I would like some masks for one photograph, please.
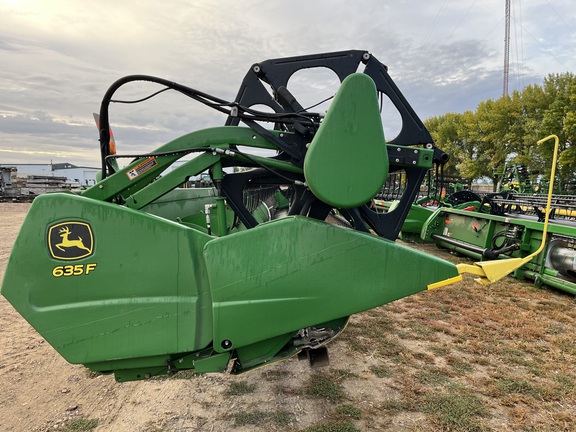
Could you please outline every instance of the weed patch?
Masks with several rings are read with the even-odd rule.
[[[358,377],[358,375],[346,369],[333,369],[330,374],[334,376],[337,380],[349,379]]]
[[[469,362],[461,358],[454,356],[447,356],[446,359],[447,364],[456,372],[459,374],[463,374],[468,373],[474,370],[474,366]]]
[[[437,386],[449,382],[450,378],[445,370],[432,366],[425,366],[416,373],[416,379],[421,383],[430,386]]]
[[[450,347],[445,344],[437,344],[435,345],[434,345],[429,348],[432,353],[438,356],[444,357],[450,353]]]
[[[336,408],[336,413],[343,416],[353,418],[351,419],[360,420],[362,417],[362,410],[359,408],[349,404],[343,404],[345,405],[341,405]]]
[[[557,392],[563,395],[569,395],[576,396],[576,377],[563,374],[555,377],[555,381],[557,382],[558,388]]]
[[[285,411],[252,411],[250,412],[243,412],[235,413],[232,415],[234,422],[234,426],[248,426],[246,425],[264,426],[268,424],[274,424],[278,426],[288,426],[292,424],[295,419],[293,414]]]
[[[317,398],[323,398],[332,403],[341,401],[345,395],[344,388],[338,381],[334,379],[334,375],[326,373],[320,372],[312,375],[309,382],[306,385],[304,391],[306,395]]]
[[[522,379],[518,379],[509,377],[511,378],[500,378],[497,382],[497,386],[503,393],[507,394],[511,394],[515,393],[530,396],[534,398],[541,398],[543,394],[543,391],[540,387],[530,383]]]
[[[309,427],[304,431],[308,432],[357,432],[361,431],[350,421],[346,421],[344,422],[340,422],[320,423],[313,425]]]
[[[80,418],[75,418],[67,421],[64,427],[63,432],[73,432],[90,431],[94,429],[98,426],[99,421],[98,419]]]
[[[390,414],[394,414],[399,413],[405,411],[412,411],[412,407],[401,401],[394,399],[390,399],[381,404],[380,408],[381,410]]]
[[[371,366],[370,369],[374,374],[376,377],[381,378],[387,378],[392,376],[393,372],[388,367],[381,365],[383,366]]]
[[[456,394],[432,394],[424,397],[422,411],[431,415],[434,419],[443,429],[450,430],[480,431],[483,429],[481,424],[478,419],[487,415],[487,411],[481,400],[477,396]]]

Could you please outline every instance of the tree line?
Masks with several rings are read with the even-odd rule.
[[[451,158],[445,168],[445,173],[449,175],[458,175],[467,179],[491,178],[496,182],[506,163],[522,164],[535,174],[549,175],[553,151],[553,140],[537,145],[538,140],[553,134],[558,136],[560,141],[559,158],[556,170],[558,179],[563,182],[576,182],[576,75],[568,73],[550,74],[543,81],[542,85],[531,85],[495,100],[491,99],[479,103],[475,111],[467,111],[463,113],[449,113],[427,119],[424,123],[432,135],[437,146],[450,154]]]

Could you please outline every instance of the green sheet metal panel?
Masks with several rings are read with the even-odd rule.
[[[142,208],[142,211],[152,214],[174,221],[180,219],[184,219],[192,215],[201,215],[205,218],[204,213],[206,204],[215,204],[216,188],[179,188],[171,191],[167,194],[153,201],[153,202]]]
[[[310,145],[304,163],[304,172],[307,183],[314,194],[323,201],[338,208],[349,208],[356,207],[369,201],[379,192],[386,179],[388,172],[388,155],[381,120],[375,84],[368,75],[357,73],[349,76],[344,80],[325,118]]]
[[[379,306],[426,289],[428,284],[457,276],[456,267],[450,263],[387,240],[302,217],[290,217],[260,225],[253,229],[214,240],[206,244],[204,253],[212,292],[215,349],[222,351],[229,348],[236,348]]]
[[[173,222],[141,212],[71,194],[50,194],[37,197],[25,220],[10,257],[2,287],[2,293],[21,315],[70,363],[90,363],[114,359],[142,357],[196,350],[209,344],[212,335],[210,299],[201,249],[210,237]],[[67,230],[69,243],[62,244],[62,232]],[[78,245],[92,249],[89,254]],[[91,232],[91,242],[87,232],[88,228]]]

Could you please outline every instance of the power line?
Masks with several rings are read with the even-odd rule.
[[[523,61],[524,63],[523,54],[523,44],[522,25],[521,27],[522,19],[521,0],[516,0],[518,1],[513,2],[511,6],[512,10],[511,11],[513,17],[514,25],[514,42],[516,61],[512,63],[515,65],[516,86],[523,88]]]
[[[556,10],[550,1],[551,0],[547,0],[548,3],[551,8],[562,22],[563,22],[567,29],[572,33],[574,33],[574,31],[571,26],[567,23],[560,13]]]
[[[416,55],[412,57],[412,59],[408,67],[409,71],[411,68],[413,63],[418,56],[421,51],[424,47],[428,39],[431,35],[436,25],[440,18],[444,13],[448,6],[451,0],[445,0],[427,31],[420,45],[416,51]]]
[[[542,51],[554,58],[560,65],[568,69],[568,67],[555,55],[551,52],[545,48],[541,41],[535,36],[526,28],[521,24],[523,23],[518,23],[524,32],[525,32],[541,47]]]
[[[505,33],[504,66],[503,93],[503,97],[508,95],[508,88],[509,66],[509,51],[510,29],[510,0],[506,0],[505,9]]]
[[[474,0],[465,13],[460,19],[456,26],[453,29],[449,35],[443,45],[447,45],[451,38],[455,32],[460,26],[461,24],[468,15],[470,11],[473,7],[475,4],[477,0]]]
[[[518,2],[519,17],[520,23],[520,43],[521,63],[520,61],[521,69],[520,68],[521,76],[521,86],[523,89],[524,85],[524,53],[523,46],[524,48],[523,37],[523,28],[522,24],[523,20],[522,13],[522,6],[521,8],[522,1],[520,0]]]

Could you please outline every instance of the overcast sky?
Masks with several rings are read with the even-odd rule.
[[[98,135],[91,113],[98,112],[102,96],[113,82],[128,74],[147,74],[169,79],[225,99],[234,99],[242,78],[253,63],[271,58],[353,49],[367,50],[387,66],[393,79],[421,118],[474,109],[480,101],[501,96],[503,87],[505,0],[328,0],[161,1],[139,0],[0,0],[0,163],[48,163],[69,162],[77,165],[99,166]],[[540,83],[549,73],[576,72],[576,10],[572,0],[512,0],[509,89],[521,89],[531,83]],[[182,96],[163,94],[144,104],[111,107],[111,121],[120,153],[152,151],[160,145],[193,130],[222,125],[225,119]],[[316,72],[308,77],[295,79],[294,84],[310,83],[309,88],[296,88],[294,93],[308,104],[336,91],[336,79],[329,73]],[[124,93],[131,97],[145,96],[158,88],[139,83]],[[392,133],[394,119],[384,120],[386,134]]]

